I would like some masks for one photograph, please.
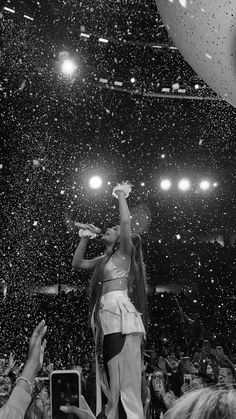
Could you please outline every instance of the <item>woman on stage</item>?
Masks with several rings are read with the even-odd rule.
[[[127,183],[117,184],[113,191],[113,195],[117,197],[119,202],[120,225],[108,229],[101,239],[106,247],[104,255],[92,260],[84,260],[84,255],[89,237],[82,237],[74,255],[72,265],[81,269],[93,272],[90,284],[90,315],[96,348],[100,338],[102,344],[103,352],[103,362],[109,388],[108,402],[106,410],[107,419],[144,419],[141,397],[141,345],[146,333],[145,329],[147,320],[146,291],[145,268],[143,261],[141,238],[137,235],[130,232],[130,215],[126,199],[131,189],[131,185]],[[93,231],[94,225],[85,225],[89,230]]]

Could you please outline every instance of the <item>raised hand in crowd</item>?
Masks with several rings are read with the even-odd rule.
[[[46,341],[44,338],[47,328],[43,319],[34,330],[30,340],[29,347],[28,359],[27,360],[21,376],[17,378],[16,382],[16,386],[13,391],[10,397],[6,403],[0,410],[0,419],[6,419],[10,417],[14,419],[23,419],[31,400],[31,396],[33,389],[33,384],[38,371],[42,366],[43,362],[44,350],[46,345]],[[12,364],[14,362],[11,360]]]
[[[167,364],[171,371],[175,372],[177,370],[179,363],[179,362],[175,356],[176,355],[172,354],[168,356],[165,359]]]
[[[16,360],[15,362],[14,357],[12,353],[10,353],[8,364],[8,366],[5,371],[5,373],[6,377],[13,369],[16,363]]]

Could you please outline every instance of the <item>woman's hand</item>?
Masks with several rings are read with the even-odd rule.
[[[99,234],[101,233],[101,229],[97,227],[92,224],[76,222],[74,224],[77,228],[85,230],[89,230],[94,233]]]
[[[16,364],[16,360],[15,362],[14,357],[12,353],[10,353],[8,364],[8,366],[5,370],[4,375],[8,376],[8,375],[13,369]]]
[[[30,340],[29,346],[29,350],[28,359],[26,363],[22,372],[22,376],[18,377],[19,382],[17,382],[17,386],[21,387],[31,395],[32,391],[32,385],[34,381],[38,371],[42,366],[43,362],[44,350],[46,346],[46,339],[43,340],[45,334],[47,329],[45,325],[45,321],[43,319],[34,330]]]
[[[99,234],[101,233],[101,229],[98,228],[92,224],[85,224],[77,223],[77,226],[80,227],[79,234],[80,237],[86,237],[91,239],[97,236],[97,234]]]
[[[35,329],[31,337],[29,345],[29,351],[28,360],[27,362],[35,367],[35,369],[39,370],[42,366],[43,362],[44,352],[47,342],[46,339],[43,339],[45,334],[47,330],[47,326],[45,326],[45,320],[42,320]]]
[[[132,187],[131,183],[127,182],[122,182],[122,184],[117,184],[117,185],[113,190],[113,191],[112,195],[118,198],[120,194],[124,193],[126,199],[128,197],[130,192],[131,192],[131,187]]]
[[[181,387],[181,393],[182,395],[187,393],[190,392],[191,388],[190,384],[186,383],[184,383]]]
[[[95,228],[96,231],[96,227],[92,224],[85,224],[85,227],[83,228],[91,230],[93,232]]]
[[[73,414],[78,418],[81,419],[96,419],[96,418],[90,409],[86,401],[82,395],[80,399],[81,401],[81,408],[79,408],[75,406],[60,406],[60,410],[65,413],[68,414],[72,413]]]
[[[167,364],[171,370],[172,371],[177,371],[177,370],[179,363],[179,362],[174,355],[169,355],[169,356],[165,358],[165,359],[167,363]]]
[[[9,358],[9,365],[8,365],[11,370],[12,370],[16,363],[15,359],[14,361],[14,356],[11,352]]]

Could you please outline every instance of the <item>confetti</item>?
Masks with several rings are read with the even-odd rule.
[[[157,12],[155,2],[140,2],[141,7],[128,2],[112,2],[108,14],[105,2],[98,2],[92,13],[86,1],[71,0],[70,2],[58,2],[49,15],[42,9],[45,30],[22,17],[22,13],[1,13],[1,52],[2,74],[0,87],[2,144],[1,157],[1,218],[4,224],[2,231],[1,275],[8,287],[4,304],[0,303],[0,318],[5,320],[1,332],[2,344],[0,357],[14,348],[17,360],[22,361],[27,353],[29,337],[38,321],[45,318],[48,328],[46,362],[53,361],[68,368],[72,367],[72,357],[76,357],[79,366],[91,361],[94,348],[93,338],[87,326],[89,273],[72,270],[71,261],[78,242],[78,233],[68,227],[68,220],[79,220],[107,227],[117,224],[119,217],[117,204],[112,197],[112,188],[126,178],[134,185],[129,200],[132,227],[142,238],[148,285],[148,308],[150,313],[147,347],[155,349],[159,354],[165,349],[171,353],[173,347],[185,350],[185,334],[174,298],[177,294],[179,303],[189,317],[199,313],[204,324],[206,335],[212,337],[221,335],[230,355],[235,357],[232,339],[235,327],[235,300],[234,291],[236,235],[235,228],[235,109],[224,102],[216,100],[216,94],[205,85],[175,49],[152,47],[157,44],[172,47],[168,34]],[[63,78],[59,70],[61,45],[64,41],[78,62],[78,71],[73,78]],[[97,238],[87,250],[86,257],[93,258],[105,250]],[[188,194],[180,193],[176,187],[182,177],[191,179],[192,188]],[[94,191],[89,187],[89,179],[97,173],[107,187]],[[210,179],[211,185],[218,185],[208,191],[199,191],[198,184],[202,178]],[[188,97],[201,94],[205,100],[178,99],[180,84]],[[159,189],[162,178],[172,179],[172,187],[167,192]],[[166,86],[174,98],[167,97],[160,90]],[[99,43],[97,35],[110,39],[107,44]],[[91,32],[91,37],[82,39],[80,32]],[[115,80],[124,84],[118,92],[115,88]],[[131,74],[135,74],[135,85],[130,86]],[[106,84],[99,83],[100,78],[108,80]],[[47,31],[46,27],[53,28],[53,35]],[[188,3],[182,0],[182,8]],[[116,16],[127,16],[125,20]]]

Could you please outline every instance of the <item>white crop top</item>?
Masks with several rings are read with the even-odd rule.
[[[112,255],[111,257],[108,261],[104,267],[104,283],[115,279],[122,278],[127,278],[127,280],[129,275],[130,265],[128,269],[129,270],[127,270],[123,268],[115,266],[112,260]]]

